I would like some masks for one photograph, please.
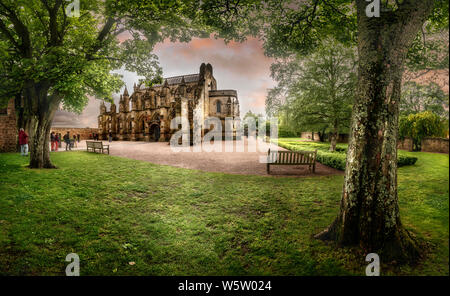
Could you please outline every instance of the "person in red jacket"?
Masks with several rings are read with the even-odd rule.
[[[58,151],[58,149],[60,141],[59,134],[57,133],[55,133],[55,147],[54,151]]]
[[[21,148],[21,155],[24,156],[28,156],[28,135],[24,130],[23,128],[20,128],[19,133],[19,144]]]

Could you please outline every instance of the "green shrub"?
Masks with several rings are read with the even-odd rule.
[[[278,137],[281,138],[297,137],[301,135],[300,134],[299,132],[296,132],[285,126],[280,125],[279,127],[278,125]]]
[[[337,152],[326,152],[318,151],[317,156],[317,161],[327,166],[340,170],[345,170],[346,164],[346,154]]]
[[[397,163],[398,167],[410,165],[414,165],[418,159],[417,157],[406,156],[404,155],[398,154],[398,159]]]
[[[426,137],[441,137],[445,136],[445,131],[447,130],[447,126],[445,120],[441,119],[438,115],[433,113],[429,111],[425,111],[420,113],[410,114],[406,116],[401,116],[399,119],[399,138],[402,139],[408,137],[412,139],[414,144],[414,150],[420,151],[421,147],[422,140]]]
[[[312,151],[317,149],[317,161],[320,163],[339,170],[345,170],[346,164],[346,150],[347,152],[346,144],[338,144],[335,152],[328,151],[329,147],[329,143],[305,142],[296,142],[290,141],[284,142],[281,138],[278,143],[279,146],[287,149],[293,151]],[[418,158],[405,155],[400,151],[398,153],[398,166],[414,165]]]

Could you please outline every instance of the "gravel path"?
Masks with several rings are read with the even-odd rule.
[[[212,172],[220,172],[234,174],[269,176],[266,172],[266,164],[259,161],[260,157],[264,159],[267,154],[267,147],[263,148],[263,152],[248,152],[248,144],[245,140],[244,152],[192,152],[193,147],[190,147],[191,152],[174,152],[167,142],[141,142],[119,141],[113,141],[110,145],[110,155],[117,156],[146,161],[153,163],[191,169],[195,169]],[[316,171],[313,175],[308,171],[308,166],[271,166],[271,176],[295,176],[299,177],[304,176],[321,176],[343,174],[343,172],[326,166],[316,162]],[[86,150],[86,142],[82,141],[75,150]],[[222,143],[222,151],[224,151],[224,143]],[[103,144],[109,144],[106,140]],[[281,151],[286,149],[279,147]]]

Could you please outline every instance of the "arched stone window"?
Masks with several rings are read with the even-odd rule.
[[[218,101],[216,101],[216,113],[221,113],[221,106],[222,108],[221,103],[218,99]]]

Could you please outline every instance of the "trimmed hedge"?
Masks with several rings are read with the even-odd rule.
[[[325,152],[317,150],[317,161],[327,166],[340,170],[344,171],[346,166],[346,154],[338,152]]]
[[[410,165],[414,165],[418,159],[417,157],[413,157],[404,155],[398,154],[398,167]]]
[[[337,147],[337,151],[333,152],[328,151],[328,144],[324,144],[311,142],[284,142],[279,139],[278,146],[285,148],[292,151],[309,151],[317,149],[317,161],[323,164],[336,169],[344,171],[346,166],[346,148],[341,145]],[[400,150],[398,153],[398,167],[409,165],[413,165],[417,162],[417,157],[414,157],[403,155]]]

